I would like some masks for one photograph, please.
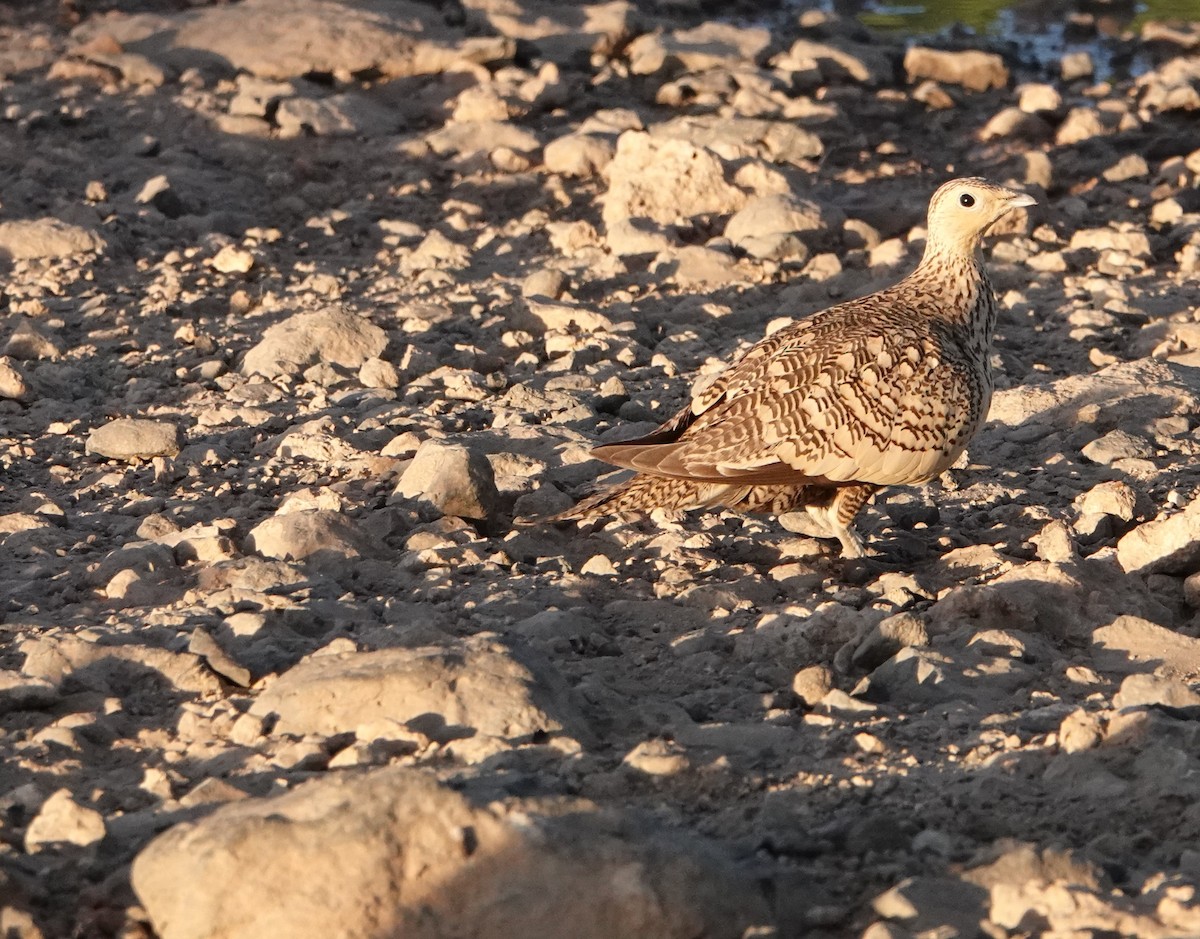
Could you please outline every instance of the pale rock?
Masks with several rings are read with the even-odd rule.
[[[740,27],[728,22],[712,21],[693,28],[666,33],[648,33],[634,40],[626,50],[630,63],[630,71],[636,75],[650,75],[662,72],[700,72],[716,68],[733,69],[753,65],[770,44],[770,31],[759,27]]]
[[[1069,526],[1062,519],[1054,519],[1047,523],[1038,534],[1034,535],[1030,540],[1037,547],[1037,556],[1044,561],[1062,563],[1072,560],[1077,554]]]
[[[908,936],[976,936],[981,934],[980,924],[987,919],[988,895],[985,889],[952,877],[919,876],[906,878],[871,901],[870,906],[877,915],[902,923]]]
[[[598,175],[612,160],[615,154],[615,145],[606,137],[598,135],[574,133],[553,140],[544,147],[543,159],[546,169],[550,172],[572,177],[589,177]]]
[[[1184,594],[1186,602],[1194,609],[1200,609],[1200,572],[1186,576],[1184,583]]]
[[[224,245],[212,259],[211,263],[214,269],[220,273],[227,274],[246,274],[253,268],[255,261],[253,253],[243,248],[233,245]]]
[[[928,629],[922,619],[917,615],[905,612],[892,615],[878,622],[859,640],[855,641],[851,659],[856,667],[868,670],[874,669],[905,648],[927,646],[930,640]]]
[[[1003,88],[1008,84],[1009,74],[1000,55],[974,50],[946,51],[911,45],[905,53],[904,66],[909,82],[921,79],[931,79],[951,84],[956,84],[973,91],[983,91],[993,88]]]
[[[646,218],[630,218],[617,220],[606,226],[605,240],[612,253],[619,257],[625,257],[650,254],[668,254],[678,246],[678,239],[664,227]]]
[[[56,359],[63,353],[58,339],[48,335],[30,320],[18,318],[12,333],[6,342],[3,351],[4,356],[26,361],[46,359],[51,360]]]
[[[1031,150],[1022,154],[1023,172],[1022,180],[1025,184],[1038,186],[1047,191],[1052,188],[1054,178],[1052,162],[1047,154],[1038,150]],[[1061,270],[1065,270],[1065,265],[1062,260],[1059,253],[1057,263],[1062,264]]]
[[[0,360],[0,397],[15,400],[20,400],[26,397],[29,391],[28,385],[23,375],[10,358],[3,356]]]
[[[1077,753],[1094,748],[1099,744],[1103,736],[1101,724],[1097,716],[1078,707],[1064,718],[1057,731],[1058,743],[1061,750],[1067,754]]]
[[[1117,560],[1127,573],[1145,573],[1191,574],[1200,562],[1200,500],[1194,500],[1181,512],[1142,523],[1121,537],[1117,544]]]
[[[590,249],[598,247],[602,242],[594,226],[585,219],[566,222],[548,222],[545,227],[551,246],[566,256],[573,257]]]
[[[1016,930],[1019,922],[1028,922],[1031,917],[1065,919],[1077,910],[1085,911],[1084,918],[1097,915],[1095,907],[1084,899],[1099,892],[1110,893],[1105,877],[1097,865],[1058,848],[1043,848],[1027,843],[1000,841],[991,848],[987,860],[977,863],[963,873],[964,879],[985,889],[984,900],[989,921],[1008,930]]]
[[[461,32],[448,28],[440,16],[431,16],[419,4],[404,2],[362,7],[345,5],[327,0],[251,0],[242,4],[195,8],[171,15],[145,13],[85,22],[77,35],[83,42],[97,34],[109,34],[123,45],[134,44],[150,59],[183,68],[217,59],[227,69],[246,72],[265,79],[284,80],[315,74],[331,74],[348,83],[356,74],[377,72],[391,78],[436,74],[455,67],[499,62],[512,58],[516,42],[504,36],[463,37]]]
[[[269,112],[281,99],[290,97],[296,93],[296,87],[292,82],[269,81],[244,72],[236,77],[237,90],[229,104],[229,113],[234,116],[261,118],[265,118]]]
[[[1100,251],[1121,251],[1137,257],[1149,257],[1151,253],[1149,239],[1142,228],[1124,226],[1120,228],[1104,228],[1078,229],[1072,233],[1068,249],[1073,250],[1084,248]]]
[[[268,378],[299,375],[308,367],[319,362],[354,369],[360,368],[367,359],[380,356],[388,344],[387,334],[364,317],[340,309],[329,309],[321,311],[297,314],[267,329],[259,343],[247,352],[240,369],[244,375],[258,374]]]
[[[252,939],[267,936],[314,939],[336,935],[348,939],[401,935],[421,939],[451,935],[481,938],[562,935],[566,923],[574,939],[607,939],[632,935],[676,939],[698,936],[741,936],[769,919],[759,888],[708,848],[666,833],[658,835],[589,810],[542,815],[533,807],[479,806],[429,775],[402,768],[382,768],[363,773],[334,773],[277,798],[243,800],[223,807],[200,821],[178,824],[145,847],[132,864],[132,884],[157,935],[165,939]]]
[[[1136,616],[1120,615],[1107,625],[1095,629],[1091,634],[1092,656],[1097,668],[1107,671],[1130,673],[1141,672],[1168,661],[1173,669],[1182,674],[1200,674],[1200,641]]]
[[[516,154],[533,155],[540,149],[540,143],[537,136],[531,131],[507,121],[473,121],[447,124],[427,136],[426,140],[432,150],[440,156],[450,156],[467,157],[478,154],[488,154],[505,147]]]
[[[955,101],[937,82],[930,80],[924,80],[911,93],[913,99],[922,103],[932,110],[947,110],[955,107]]]
[[[679,139],[660,139],[643,132],[628,131],[619,136],[615,157],[603,171],[609,187],[603,198],[602,218],[608,226],[633,218],[646,218],[661,224],[669,224],[701,214],[727,214],[735,212],[745,204],[746,198],[742,191],[726,182],[722,162],[714,153]]]
[[[675,283],[685,286],[711,286],[728,284],[739,279],[735,261],[728,253],[701,245],[686,245],[661,254],[651,269],[653,273],[667,272]]]
[[[1039,115],[1030,113],[1016,107],[1010,107],[1001,110],[990,119],[979,132],[979,139],[986,142],[997,139],[1012,138],[1037,142],[1045,140],[1052,136],[1053,131],[1049,124]]]
[[[248,535],[246,547],[264,557],[281,560],[295,560],[350,559],[373,554],[367,536],[353,520],[338,512],[323,510],[290,512],[265,519],[253,528]]]
[[[544,268],[528,275],[522,283],[521,292],[523,297],[547,297],[551,299],[557,299],[568,289],[569,281],[565,273],[553,268]]]
[[[801,38],[794,41],[787,51],[773,58],[770,64],[776,70],[793,73],[793,77],[800,85],[815,88],[823,84],[851,81],[869,85],[878,85],[892,82],[895,71],[892,52],[887,48],[876,45],[839,40],[836,44],[817,41],[809,38]]]
[[[57,259],[74,257],[103,251],[106,246],[105,240],[93,231],[53,218],[17,220],[0,223],[0,256],[16,260],[42,258]]]
[[[610,577],[616,575],[617,571],[611,560],[603,555],[594,555],[585,562],[580,568],[580,574]]]
[[[1094,73],[1094,64],[1090,53],[1084,50],[1065,53],[1060,60],[1060,74],[1063,80],[1068,82],[1083,78],[1090,78]]]
[[[364,361],[359,370],[358,378],[363,387],[381,389],[397,389],[401,383],[401,377],[395,366],[390,362],[373,355]]]
[[[179,804],[185,808],[242,801],[248,797],[246,793],[222,779],[210,777],[202,780],[189,790],[179,797]]]
[[[1127,482],[1117,480],[1098,483],[1076,500],[1077,507],[1081,514],[1098,514],[1109,515],[1126,522],[1132,521],[1136,515],[1137,495]]]
[[[1198,694],[1177,678],[1147,674],[1131,674],[1124,679],[1119,690],[1113,697],[1113,707],[1119,709],[1158,705],[1173,708],[1200,708],[1200,694]]]
[[[613,322],[602,314],[597,312],[590,306],[563,301],[553,302],[540,297],[531,296],[526,298],[526,305],[533,322],[529,328],[538,328],[548,331],[579,331],[584,333],[611,332],[613,328]]]
[[[396,486],[393,498],[415,499],[430,506],[441,514],[477,520],[486,520],[494,517],[499,508],[499,497],[490,463],[482,453],[465,445],[427,439],[422,445]]]
[[[827,665],[812,665],[802,669],[793,676],[792,689],[799,699],[809,707],[813,707],[825,698],[833,688],[833,674]]]
[[[1029,83],[1018,86],[1018,106],[1022,111],[1032,114],[1043,112],[1056,112],[1062,107],[1062,98],[1060,93],[1053,85],[1042,83]]]
[[[158,421],[130,418],[121,418],[112,421],[92,431],[87,437],[86,453],[111,459],[133,462],[161,456],[175,456],[180,451],[179,430],[176,425]]]
[[[931,650],[906,647],[877,667],[855,690],[855,695],[870,701],[892,701],[910,704],[931,704],[960,699],[966,700],[971,696],[959,673],[958,664],[947,656]]]
[[[1106,169],[1102,175],[1106,181],[1114,183],[1124,182],[1135,179],[1141,179],[1147,177],[1150,172],[1146,159],[1140,154],[1132,153],[1123,157],[1116,163]]]
[[[638,8],[626,0],[611,0],[565,6],[552,0],[526,0],[518,4],[498,3],[487,0],[472,0],[464,5],[468,11],[468,23],[477,23],[483,33],[497,32],[501,35],[534,46],[542,58],[561,65],[589,68],[592,55],[611,56],[633,35],[640,31]]]
[[[674,742],[656,739],[641,742],[626,754],[622,761],[624,765],[650,776],[673,776],[688,769],[691,764],[686,754],[686,750]]]
[[[46,800],[27,828],[24,841],[26,850],[32,853],[56,844],[69,844],[86,847],[102,840],[107,835],[104,817],[93,809],[78,804],[67,789],[58,789]]]
[[[455,100],[451,116],[453,121],[460,123],[483,121],[506,121],[519,115],[519,109],[492,84],[480,84],[466,88]]]
[[[398,119],[357,93],[352,92],[321,98],[297,97],[286,98],[279,103],[275,116],[281,138],[293,138],[308,135],[322,137],[349,136],[376,136],[386,134],[394,130]]]
[[[726,225],[724,234],[732,243],[754,257],[764,259],[805,259],[808,250],[795,238],[796,234],[823,230],[822,212],[816,204],[784,194],[755,197],[732,216]]]
[[[562,677],[538,657],[515,651],[485,639],[474,639],[444,647],[399,648],[316,656],[292,667],[259,694],[249,712],[260,717],[277,716],[276,732],[298,735],[319,734],[327,737],[351,732],[371,722],[373,737],[379,734],[378,720],[387,718],[399,729],[409,728],[452,748],[464,759],[484,759],[498,751],[548,735],[564,735],[577,740],[590,739],[590,731],[575,707]]]
[[[212,670],[234,684],[244,688],[250,686],[252,677],[250,671],[234,659],[216,640],[211,633],[202,627],[194,629],[189,639],[188,651],[203,658]]]
[[[1064,120],[1059,126],[1055,136],[1055,143],[1060,146],[1069,146],[1107,133],[1107,129],[1094,108],[1086,107],[1075,107],[1070,110]]]
[[[451,240],[439,230],[433,229],[427,233],[420,243],[402,259],[402,269],[408,272],[430,269],[459,269],[466,266],[470,259],[470,248]],[[448,315],[449,311],[441,304],[428,304],[426,305],[414,305],[407,310],[408,317],[432,323],[439,322]]]
[[[3,670],[0,674],[0,715],[12,711],[37,710],[53,705],[58,699],[58,694],[54,684],[44,679],[22,675],[13,671]]]

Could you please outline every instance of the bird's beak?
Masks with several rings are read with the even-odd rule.
[[[1011,208],[1021,208],[1033,206],[1037,204],[1035,199],[1029,195],[1024,193],[1015,193],[1007,199],[1007,205]]]

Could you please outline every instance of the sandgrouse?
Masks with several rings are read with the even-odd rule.
[[[980,250],[983,233],[1012,209],[1036,204],[1030,196],[973,177],[944,183],[933,196],[928,209],[927,242],[920,265],[899,283],[873,294],[828,308],[763,338],[656,431],[637,439],[595,447],[593,454],[603,461],[638,471],[634,478],[587,498],[552,520],[582,520],[608,515],[715,506],[775,513],[805,509],[822,535],[839,539],[845,557],[863,557],[863,543],[851,526],[858,511],[880,487],[928,482],[953,464],[984,421],[993,389],[989,358],[997,309]]]

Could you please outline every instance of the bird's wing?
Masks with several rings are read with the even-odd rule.
[[[675,426],[674,434],[656,432],[642,441],[599,447],[595,455],[609,462],[645,472],[693,479],[761,484],[869,482],[883,485],[928,479],[954,460],[974,427],[972,383],[966,370],[942,360],[938,338],[920,326],[920,317],[901,317],[879,303],[839,306],[773,334],[751,350],[663,428]]]

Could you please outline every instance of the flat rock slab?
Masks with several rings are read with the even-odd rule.
[[[307,367],[321,362],[357,370],[369,359],[380,355],[387,346],[387,334],[364,317],[347,311],[329,309],[321,311],[297,314],[267,329],[260,342],[247,353],[242,365],[242,372],[247,375],[258,374],[268,378],[299,374]]]
[[[459,31],[450,29],[431,7],[409,1],[342,4],[325,0],[249,0],[235,5],[211,7],[174,15],[145,14],[132,16],[95,17],[73,35],[84,42],[104,33],[157,61],[181,68],[208,60],[267,79],[287,79],[315,73],[351,74],[374,70],[391,77],[439,73],[457,62],[494,62],[512,57],[515,41],[502,37],[467,38]]]
[[[277,798],[246,800],[222,807],[201,822],[179,824],[149,844],[132,864],[132,883],[160,939],[251,939],[274,935],[298,939],[467,936],[482,939],[569,934],[577,939],[739,937],[750,927],[765,925],[768,915],[758,889],[701,844],[626,832],[614,821],[583,813],[541,818],[519,811],[508,817],[473,805],[462,795],[416,771],[388,767],[361,775],[332,775]]]
[[[132,461],[149,459],[159,456],[174,456],[180,451],[179,430],[175,425],[158,421],[130,418],[120,418],[93,430],[86,440],[86,453],[117,460]]]
[[[1111,624],[1096,629],[1092,634],[1093,658],[1097,666],[1107,671],[1126,672],[1147,672],[1165,664],[1175,673],[1191,676],[1200,672],[1200,640],[1176,632],[1136,616],[1125,615],[1117,617]]]
[[[547,664],[524,653],[515,654],[497,643],[477,639],[449,647],[396,648],[370,652],[314,656],[293,667],[258,696],[250,711],[259,716],[277,715],[277,732],[332,736],[353,731],[370,740],[386,733],[390,726],[398,735],[411,728],[440,743],[452,743],[455,754],[466,760],[485,756],[500,748],[559,734],[587,742],[591,733],[573,704],[565,681]]]
[[[219,680],[204,665],[199,656],[160,648],[126,643],[107,645],[72,637],[42,636],[28,639],[20,644],[19,651],[26,657],[20,672],[40,685],[44,681],[56,688],[68,678],[77,686],[112,694],[145,693],[147,676],[154,673],[173,690],[186,693],[217,694],[221,689]]]
[[[265,519],[248,534],[247,547],[265,557],[280,560],[294,560],[359,557],[370,553],[367,539],[354,521],[338,512],[329,510],[290,512]]]
[[[1124,535],[1117,544],[1117,558],[1122,568],[1128,573],[1145,573],[1188,574],[1200,567],[1200,501],[1193,501],[1183,512],[1164,518],[1146,522]]]
[[[38,258],[66,258],[102,251],[106,245],[105,240],[93,231],[52,218],[0,222],[0,257],[6,256],[14,260]]]

